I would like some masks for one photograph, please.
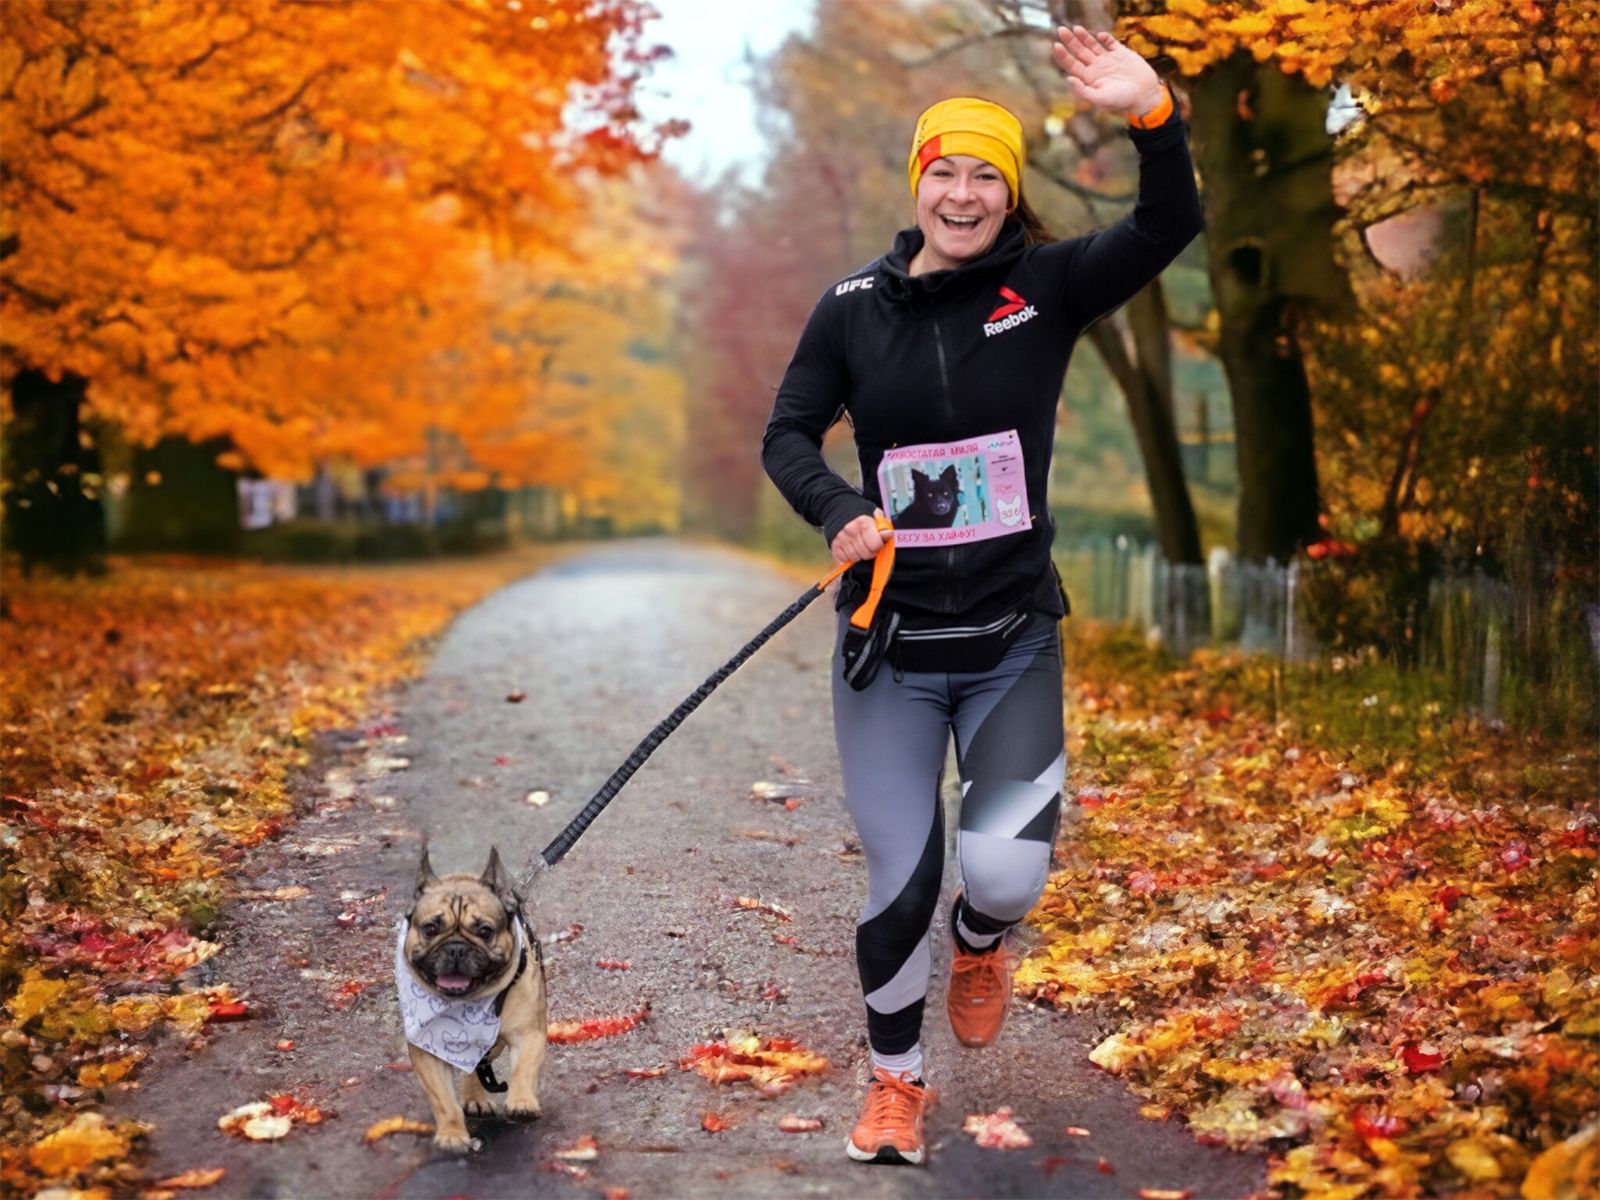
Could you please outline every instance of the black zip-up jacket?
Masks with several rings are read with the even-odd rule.
[[[1047,489],[1061,386],[1074,343],[1084,327],[1122,304],[1161,272],[1203,227],[1184,125],[1176,114],[1155,130],[1128,129],[1140,155],[1139,194],[1132,213],[1105,230],[1051,244],[1027,246],[1019,221],[1007,219],[989,253],[955,269],[910,276],[908,266],[924,242],[919,228],[899,232],[889,253],[829,289],[814,308],[783,379],[764,435],[762,463],[783,497],[830,542],[849,521],[882,506],[877,477],[881,455],[894,446],[949,442],[1016,429],[1024,460],[1031,529],[957,546],[899,549],[884,601],[923,623],[988,616],[1033,597],[1042,612],[1065,615],[1051,565],[1052,524],[1048,515]],[[860,491],[828,467],[820,451],[823,434],[844,413],[853,425],[863,486]],[[849,572],[842,602],[866,585],[872,564],[863,562]],[[996,322],[989,318],[1018,296],[1028,308]]]

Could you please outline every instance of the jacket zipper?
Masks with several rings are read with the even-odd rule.
[[[953,428],[955,421],[954,401],[940,322],[934,317],[933,329],[948,429]],[[945,562],[944,575],[947,580],[953,580],[957,554],[957,547],[947,547],[944,553]],[[959,584],[950,588],[950,608],[946,611],[957,611],[959,599]]]

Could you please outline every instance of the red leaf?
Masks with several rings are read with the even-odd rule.
[[[1364,1139],[1369,1140],[1376,1138],[1393,1138],[1406,1132],[1409,1127],[1406,1121],[1402,1118],[1381,1112],[1358,1111],[1353,1118],[1353,1127],[1356,1133]]]
[[[1501,850],[1498,857],[1504,869],[1509,873],[1513,873],[1531,864],[1531,860],[1528,856],[1522,843],[1513,841]]]
[[[1414,1075],[1438,1070],[1444,1064],[1444,1055],[1430,1043],[1407,1044],[1402,1048],[1401,1057],[1409,1073]]]
[[[611,970],[626,970],[631,969],[631,960],[607,959],[601,959],[596,961],[597,968]]]
[[[227,1022],[245,1019],[249,1015],[247,1003],[243,1001],[227,1001],[223,1002],[215,1002],[210,1005],[206,1021],[211,1022]]]
[[[526,693],[521,690],[513,690],[507,694],[505,698],[508,703],[520,703],[526,699]]]
[[[549,1022],[547,1040],[554,1044],[572,1044],[604,1037],[615,1036],[630,1031],[647,1018],[651,1007],[647,1003],[635,1012],[613,1016]]]

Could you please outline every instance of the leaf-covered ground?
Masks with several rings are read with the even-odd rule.
[[[1285,1196],[1580,1195],[1597,1162],[1597,820],[1595,751],[1508,737],[1466,722],[1329,691],[1327,721],[1302,702],[1293,722],[1272,722],[1266,710],[1283,685],[1267,663],[1209,654],[1174,668],[1116,635],[1076,633],[1070,687],[1076,819],[1064,830],[1059,869],[1036,916],[1043,942],[1019,972],[1019,989],[1046,1002],[1091,1009],[1107,1022],[1095,1060],[1147,1098],[1150,1115],[1183,1117],[1200,1137],[1273,1150],[1274,1190]],[[416,668],[430,640],[460,608],[534,565],[529,559],[316,572],[187,563],[124,563],[105,581],[5,580],[0,636],[0,733],[4,749],[0,852],[0,1191],[29,1192],[48,1180],[94,1192],[136,1181],[139,1127],[108,1125],[96,1110],[106,1091],[135,1079],[146,1049],[157,1036],[205,1037],[208,1026],[244,1015],[245,1003],[198,965],[219,949],[211,937],[230,865],[293,818],[292,782],[321,732],[380,721],[385,691]]]
[[[1383,695],[1366,702],[1379,715],[1366,745],[1326,745],[1329,721],[1271,722],[1264,708],[1275,687],[1270,664],[1212,653],[1177,668],[1115,636],[1090,632],[1074,645],[1069,699],[1076,803],[1044,901],[1032,916],[1043,940],[1018,972],[1019,991],[1056,1005],[1089,1008],[1107,1017],[1109,1033],[1092,1057],[1146,1098],[1149,1117],[1182,1116],[1199,1138],[1274,1151],[1273,1190],[1327,1200],[1450,1194],[1536,1197],[1594,1195],[1600,1146],[1600,909],[1596,893],[1596,758],[1592,742],[1557,747],[1437,714],[1392,711]]]
[[[183,974],[220,948],[210,939],[230,865],[293,818],[291,779],[309,760],[317,735],[372,720],[387,689],[416,670],[431,639],[465,606],[538,564],[527,554],[478,561],[318,571],[178,562],[124,562],[98,581],[5,577],[0,632],[0,743],[3,747],[0,835],[0,1193],[27,1193],[46,1181],[106,1188],[132,1180],[139,1127],[109,1127],[95,1110],[105,1088],[132,1077],[155,1036],[203,1036],[207,1025],[243,1016],[245,1006],[223,983],[201,988]]]

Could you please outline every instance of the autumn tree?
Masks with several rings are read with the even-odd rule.
[[[280,2],[58,5],[22,0],[0,11],[0,125],[5,131],[0,193],[0,367],[7,382],[29,371],[55,384],[54,405],[75,405],[141,443],[172,433],[196,440],[226,436],[244,464],[299,475],[315,455],[352,443],[388,454],[419,452],[442,421],[471,441],[538,397],[503,380],[515,357],[479,344],[484,256],[532,263],[566,255],[585,200],[575,175],[613,172],[653,150],[653,135],[639,132],[629,93],[652,55],[638,44],[643,9],[632,0],[452,0],[448,3],[307,5]],[[8,477],[11,517],[42,488],[78,486],[92,499],[103,483],[92,474],[56,478],[57,464],[8,462]],[[503,379],[447,398],[457,416],[441,413],[440,373],[486,351]]]
[[[1560,546],[1569,570],[1594,559],[1595,231],[1600,114],[1594,91],[1600,20],[1592,0],[1482,0],[1420,5],[1405,0],[1305,1],[1272,4],[1173,0],[1141,6],[1123,28],[1138,49],[1171,57],[1193,97],[1222,328],[1220,347],[1235,395],[1241,467],[1241,545],[1249,554],[1283,556],[1319,534],[1308,521],[1315,510],[1343,537],[1392,544],[1400,540],[1474,558],[1502,556],[1529,536]],[[1409,213],[1431,267],[1400,276],[1376,258],[1386,222]],[[1302,427],[1309,432],[1311,408],[1299,398],[1314,398],[1324,429],[1316,448],[1332,496],[1310,511]],[[1305,303],[1340,290],[1326,272],[1330,248],[1360,305],[1341,314]],[[1350,89],[1353,115],[1334,145],[1325,109],[1336,84]],[[1297,443],[1291,458],[1276,440],[1287,427]]]

